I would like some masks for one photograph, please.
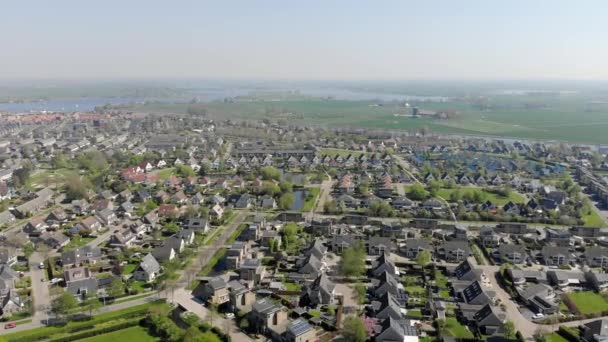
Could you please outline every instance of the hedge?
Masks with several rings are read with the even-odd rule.
[[[580,340],[579,336],[575,335],[571,330],[563,326],[560,326],[557,333],[569,341],[574,342],[576,342]]]
[[[50,340],[48,342],[68,342],[80,340],[86,338],[121,330],[135,326],[139,325],[141,319],[136,319],[129,321],[106,327],[98,329],[94,329],[86,331],[81,333]]]

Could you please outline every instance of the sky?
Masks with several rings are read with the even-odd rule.
[[[563,79],[608,80],[608,1],[534,0],[458,1],[358,0],[223,0],[213,1],[99,0],[83,1],[53,0],[4,1],[0,15],[0,79],[103,79],[161,78],[362,80],[477,79]]]

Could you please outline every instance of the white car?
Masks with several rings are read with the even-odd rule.
[[[232,313],[226,313],[225,316],[227,319],[232,319],[236,316]]]
[[[536,313],[538,314],[534,314],[532,317],[532,319],[540,319],[544,318],[544,314],[540,313]]]

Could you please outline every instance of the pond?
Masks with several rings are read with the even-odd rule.
[[[307,194],[308,196],[308,191],[304,190],[297,190],[293,192],[294,198],[294,202],[290,209],[295,211],[299,210],[303,207],[306,200]]]

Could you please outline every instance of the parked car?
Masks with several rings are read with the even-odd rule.
[[[536,313],[538,314],[534,314],[532,317],[532,319],[536,319],[535,320],[544,318],[544,314],[542,313]]]
[[[17,326],[16,322],[9,322],[4,325],[5,330],[6,329],[11,329],[16,327]]]
[[[40,262],[39,267],[39,269],[45,269],[45,265],[44,262]]]

